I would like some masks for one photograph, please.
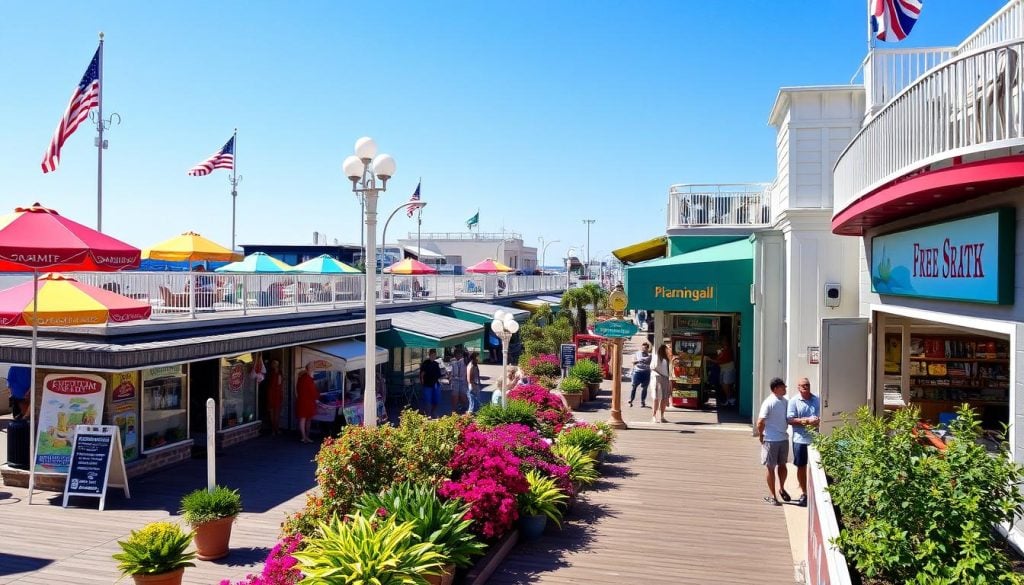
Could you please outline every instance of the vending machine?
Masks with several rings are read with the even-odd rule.
[[[704,340],[702,336],[672,336],[672,359],[670,375],[672,386],[671,406],[679,408],[700,409],[702,405],[704,374]]]

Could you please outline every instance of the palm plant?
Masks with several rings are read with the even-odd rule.
[[[582,287],[567,289],[561,298],[561,306],[567,310],[575,311],[574,328],[577,333],[586,333],[587,329],[587,308],[591,303],[591,295]]]
[[[518,496],[518,503],[521,514],[525,516],[545,516],[560,526],[560,521],[562,513],[562,508],[568,497],[558,486],[554,479],[541,474],[539,471],[531,469],[526,472],[526,478],[529,486],[528,490]]]
[[[119,562],[118,567],[124,576],[133,575],[154,575],[168,573],[182,568],[196,566],[190,561],[196,557],[195,552],[186,552],[192,541],[193,533],[184,531],[176,524],[168,522],[152,522],[138,531],[132,530],[129,538],[118,542],[123,552],[112,555]]]
[[[593,283],[587,283],[581,287],[593,309],[594,318],[596,319],[600,308],[606,304],[608,293],[606,290],[597,284]]]
[[[582,450],[579,446],[561,442],[553,444],[550,451],[563,462],[569,469],[568,477],[574,485],[584,487],[594,483],[599,477],[596,467],[596,461]]]

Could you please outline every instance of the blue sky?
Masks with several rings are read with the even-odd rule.
[[[93,3],[87,12],[74,2],[9,3],[0,8],[0,57],[6,76],[0,107],[6,115],[0,142],[0,209],[39,201],[87,225],[96,225],[96,156],[93,127],[83,124],[65,146],[59,171],[43,176],[38,165],[58,120],[96,45],[97,31],[106,32],[104,108],[123,117],[107,136],[111,146],[104,156],[104,231],[141,247],[190,229],[226,244],[230,242],[230,193],[225,170],[197,179],[184,172],[222,145],[239,127],[238,243],[311,243],[313,230],[345,242],[359,242],[359,206],[339,168],[358,136],[370,135],[398,161],[398,171],[380,205],[384,214],[406,200],[423,177],[423,231],[459,231],[479,207],[482,231],[514,230],[535,246],[539,237],[560,242],[548,248],[548,263],[587,240],[582,218],[593,218],[591,252],[596,259],[614,248],[664,233],[667,186],[673,183],[769,181],[774,177],[774,133],[766,119],[780,86],[848,83],[865,54],[866,16],[862,1],[836,0],[814,4],[793,0],[731,2],[663,1],[381,2],[243,2]],[[906,46],[954,45],[1005,3],[1001,0],[929,0]],[[390,223],[388,239],[416,228],[402,213]]]

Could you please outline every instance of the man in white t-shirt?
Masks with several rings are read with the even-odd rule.
[[[761,462],[766,468],[766,480],[770,495],[763,498],[766,503],[777,506],[781,505],[776,495],[776,474],[778,478],[778,493],[781,499],[788,502],[791,498],[784,488],[787,472],[787,464],[789,452],[788,426],[787,415],[788,402],[786,398],[786,385],[781,378],[775,378],[770,381],[771,394],[762,402],[756,426],[762,447],[761,454]]]

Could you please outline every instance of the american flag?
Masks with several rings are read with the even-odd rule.
[[[65,112],[54,133],[41,165],[43,174],[56,170],[59,164],[61,150],[66,140],[72,135],[82,122],[86,120],[91,109],[98,106],[100,102],[100,77],[99,73],[101,52],[98,48],[84,75],[73,93]]]
[[[410,203],[415,202],[419,202],[421,198],[420,191],[421,183],[418,183],[416,188],[409,201]],[[414,204],[412,205],[408,205],[407,212],[407,216],[411,218],[417,210],[423,206],[418,204]]]
[[[923,0],[873,0],[872,10],[870,15],[872,29],[878,41],[895,42],[905,39],[910,33],[920,15],[922,8]]]
[[[187,173],[190,176],[204,176],[210,174],[217,168],[230,170],[234,168],[234,163],[235,137],[233,136],[224,146],[223,148],[213,154],[206,160],[191,168]]]

